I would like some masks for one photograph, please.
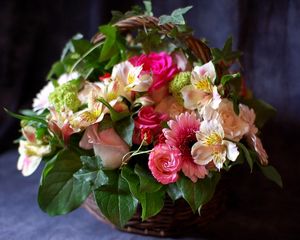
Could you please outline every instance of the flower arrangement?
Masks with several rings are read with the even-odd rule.
[[[259,137],[260,130],[268,118],[273,115],[274,109],[263,101],[255,99],[250,90],[246,88],[245,82],[238,68],[240,53],[232,50],[232,38],[227,39],[223,49],[209,48],[209,62],[197,57],[188,47],[183,40],[192,35],[190,29],[186,26],[183,15],[190,7],[175,10],[170,16],[161,16],[157,25],[150,28],[137,29],[133,34],[123,35],[115,23],[119,20],[141,15],[152,17],[150,2],[145,1],[146,9],[137,8],[123,15],[115,11],[112,22],[99,28],[100,35],[105,36],[101,41],[89,42],[80,35],[76,35],[67,43],[60,60],[55,63],[47,76],[48,82],[33,101],[33,110],[22,111],[22,115],[10,113],[21,120],[22,136],[19,141],[19,151],[20,155],[17,166],[24,176],[32,175],[42,161],[46,163],[42,173],[38,195],[38,202],[42,210],[51,215],[65,214],[81,206],[91,193],[103,215],[111,222],[121,228],[132,218],[139,203],[142,209],[142,220],[158,214],[163,207],[165,197],[168,196],[174,201],[182,197],[195,213],[211,199],[223,172],[228,171],[234,166],[247,162],[251,172],[254,165],[261,169],[263,174],[281,186],[281,178],[275,169],[268,165],[268,157]],[[172,26],[172,31],[166,32],[160,31],[159,26]]]

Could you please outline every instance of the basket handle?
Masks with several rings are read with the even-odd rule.
[[[159,25],[159,21],[156,17],[142,15],[140,16],[135,16],[127,18],[128,19],[121,20],[114,24],[121,32],[124,32],[136,29],[137,28],[158,28],[161,32],[166,34],[172,32],[170,31],[176,27],[172,24],[168,23],[167,24]],[[205,63],[211,60],[211,55],[210,48],[206,44],[190,35],[185,37],[182,39],[190,50],[192,51],[194,55],[200,59],[204,63]],[[101,33],[97,33],[92,39],[92,42],[95,44],[100,42],[104,40],[106,36]]]

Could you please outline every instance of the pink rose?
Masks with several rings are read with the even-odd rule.
[[[88,127],[85,132],[79,144],[80,147],[84,149],[94,149],[95,155],[100,157],[102,161],[104,167],[110,169],[115,169],[121,166],[123,155],[129,152],[129,147],[121,137],[117,134],[113,128],[109,128],[98,132],[98,124],[95,124]]]
[[[147,139],[152,139],[160,133],[162,128],[161,127],[161,123],[162,121],[166,121],[168,119],[168,115],[166,114],[159,113],[154,111],[154,108],[151,106],[146,106],[141,108],[136,119],[135,120],[135,128],[134,132],[133,141],[136,144],[140,144],[144,136],[141,136],[141,132],[147,132]]]
[[[168,145],[164,144],[158,144],[160,145],[156,145],[152,151],[149,156],[149,160],[148,164],[150,171],[151,169],[152,174],[156,179],[159,182],[163,184],[167,184],[172,183],[177,181],[178,177],[178,171],[180,171],[181,170],[182,162],[179,150],[175,149],[171,149]]]
[[[172,57],[165,52],[156,53],[152,51],[149,55],[143,54],[139,56],[132,57],[132,58],[128,60],[135,66],[143,66],[143,71],[147,73],[152,73],[153,75],[153,82],[149,89],[150,93],[151,92],[158,89],[167,84],[168,80],[169,82],[179,70],[172,60]]]

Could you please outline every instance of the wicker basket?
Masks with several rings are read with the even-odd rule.
[[[184,236],[189,235],[195,232],[201,232],[205,224],[215,217],[223,209],[224,197],[224,188],[219,184],[212,200],[201,208],[201,217],[198,213],[194,214],[185,200],[181,199],[174,202],[171,199],[167,197],[163,208],[159,214],[142,222],[141,217],[141,209],[139,205],[136,213],[130,221],[126,224],[124,228],[120,230],[138,234],[164,237],[165,236]],[[134,16],[120,21],[115,24],[121,32],[128,32],[136,30],[138,28],[152,28],[154,27],[165,34],[169,33],[175,26],[171,24],[158,25],[158,19],[150,16]],[[191,36],[187,36],[181,39],[193,54],[204,63],[205,63],[212,59],[209,47],[199,40]],[[100,211],[91,194],[85,202],[83,206],[98,219],[106,223],[111,224]],[[92,42],[95,44],[104,40],[105,36],[101,33],[96,35],[92,38]]]

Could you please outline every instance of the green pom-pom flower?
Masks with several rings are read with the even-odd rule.
[[[55,88],[55,89],[49,96],[49,102],[54,105],[55,109],[58,111],[62,111],[66,108],[75,112],[77,111],[81,104],[80,100],[78,98],[78,85],[72,82],[68,82],[66,83],[61,85]]]
[[[180,73],[176,75],[174,79],[170,82],[169,87],[169,92],[176,98],[178,102],[183,103],[183,101],[182,97],[181,92],[180,92],[182,88],[186,86],[191,84],[190,80],[191,76],[191,72],[180,72]]]

